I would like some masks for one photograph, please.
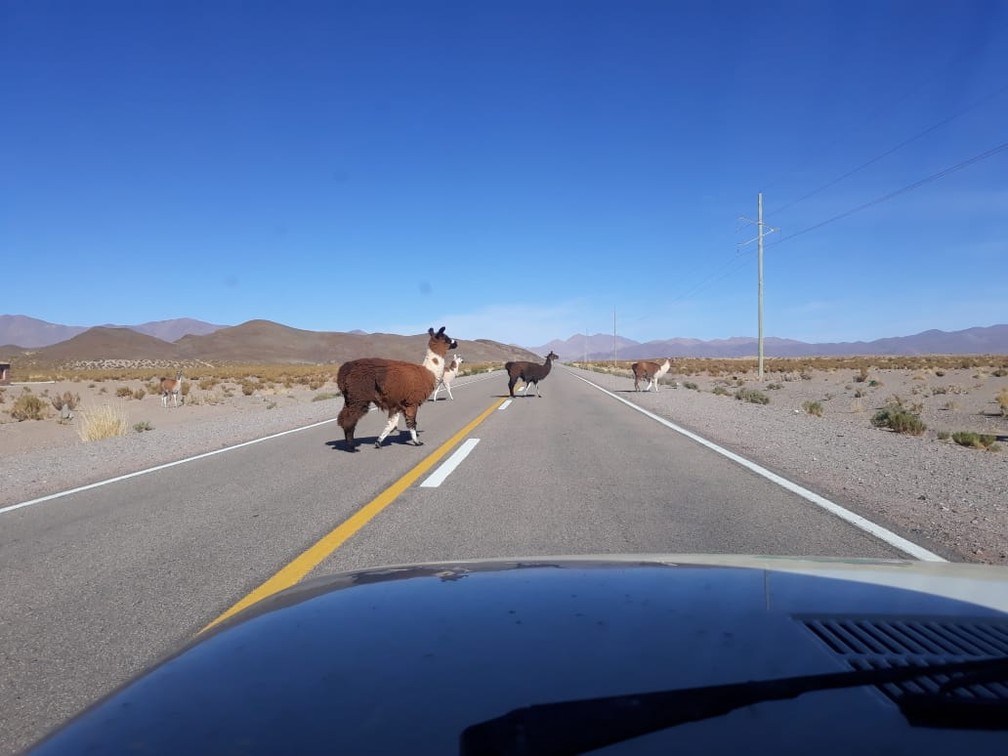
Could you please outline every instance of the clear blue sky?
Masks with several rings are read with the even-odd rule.
[[[1008,149],[835,222],[813,226],[1008,143],[1008,3],[967,0],[735,2],[616,1],[287,2],[0,0],[0,259],[4,276],[0,311],[69,324],[134,323],[186,316],[229,325],[260,317],[311,330],[417,333],[442,325],[456,338],[487,338],[530,346],[577,333],[613,331],[640,341],[681,336],[706,339],[757,334],[756,247],[739,216],[755,217],[757,192],[764,191],[767,223],[782,230],[766,238],[765,333],[809,341],[857,340],[1008,322]],[[879,160],[829,187],[830,182],[875,158]]]

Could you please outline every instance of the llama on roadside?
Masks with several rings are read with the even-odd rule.
[[[184,379],[182,370],[178,370],[175,379],[161,377],[160,382],[160,388],[163,407],[167,408],[168,404],[169,396],[171,396],[175,407],[179,407],[179,400],[180,390]]]
[[[671,366],[671,360],[667,358],[661,364],[650,361],[642,361],[633,363],[631,367],[634,377],[634,391],[640,391],[639,385],[641,380],[649,381],[644,391],[649,391],[653,384],[656,393],[659,389],[659,381],[669,370]]]
[[[404,416],[414,445],[422,445],[416,434],[416,419],[419,406],[427,400],[445,371],[445,354],[451,349],[457,348],[457,342],[445,334],[443,326],[436,332],[430,327],[428,346],[423,364],[379,358],[363,358],[346,362],[338,369],[337,384],[345,403],[338,416],[338,423],[344,429],[347,451],[355,452],[354,431],[359,420],[366,414],[371,403],[388,413],[389,421],[375,443],[375,448],[381,448],[382,442],[397,425],[400,416]]]
[[[450,385],[458,375],[459,369],[464,359],[456,353],[452,361],[446,366],[444,372],[435,389],[431,401],[437,401],[437,396],[442,386],[446,389],[450,400],[454,400],[451,392]]]
[[[507,362],[504,367],[509,376],[508,390],[511,397],[515,396],[514,387],[519,379],[526,383],[521,393],[525,394],[530,385],[534,384],[536,389],[536,395],[541,398],[537,383],[547,377],[550,372],[553,360],[558,359],[558,355],[551,351],[545,359],[544,364],[522,361]]]

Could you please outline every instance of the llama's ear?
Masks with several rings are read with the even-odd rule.
[[[439,329],[438,334],[439,335],[443,335],[445,330],[445,327],[443,326]]]
[[[435,336],[434,335],[434,331],[432,327],[428,329],[428,332],[431,337]]]

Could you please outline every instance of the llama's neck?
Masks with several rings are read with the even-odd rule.
[[[545,361],[544,366],[544,375],[549,373],[551,368],[552,362],[551,358],[550,360],[548,357]]]
[[[435,381],[440,381],[443,376],[445,369],[445,361],[443,356],[439,355],[431,349],[428,348],[423,365],[426,368],[434,375]]]
[[[656,377],[662,377],[667,373],[670,368],[670,361],[666,359],[663,363],[660,364],[658,369],[656,372]]]

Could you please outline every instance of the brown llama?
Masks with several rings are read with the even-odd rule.
[[[644,391],[649,391],[652,385],[657,393],[660,379],[668,372],[671,366],[671,360],[667,358],[661,364],[649,361],[642,361],[633,363],[631,367],[634,377],[634,391],[640,391],[639,385],[641,380],[645,380],[648,382]]]
[[[338,370],[337,385],[346,402],[338,416],[338,423],[344,430],[347,450],[355,453],[354,431],[359,420],[366,414],[371,403],[388,413],[389,421],[375,443],[375,448],[381,448],[382,442],[397,425],[400,416],[404,416],[414,445],[422,445],[416,434],[416,419],[419,406],[425,402],[442,376],[445,368],[445,355],[449,349],[457,349],[457,343],[445,334],[443,326],[436,332],[430,327],[428,347],[423,364],[379,358],[363,358],[346,362]]]
[[[179,406],[179,397],[182,384],[184,382],[183,371],[179,369],[174,379],[162,377],[160,380],[160,390],[163,407],[168,408],[169,397],[171,397],[176,408]]]
[[[504,367],[509,376],[508,388],[511,397],[515,396],[514,387],[519,379],[526,383],[521,393],[525,394],[530,385],[534,384],[536,389],[536,395],[541,398],[537,383],[547,377],[550,372],[553,359],[558,359],[558,355],[550,351],[542,365],[533,362],[521,361],[507,362]]]

